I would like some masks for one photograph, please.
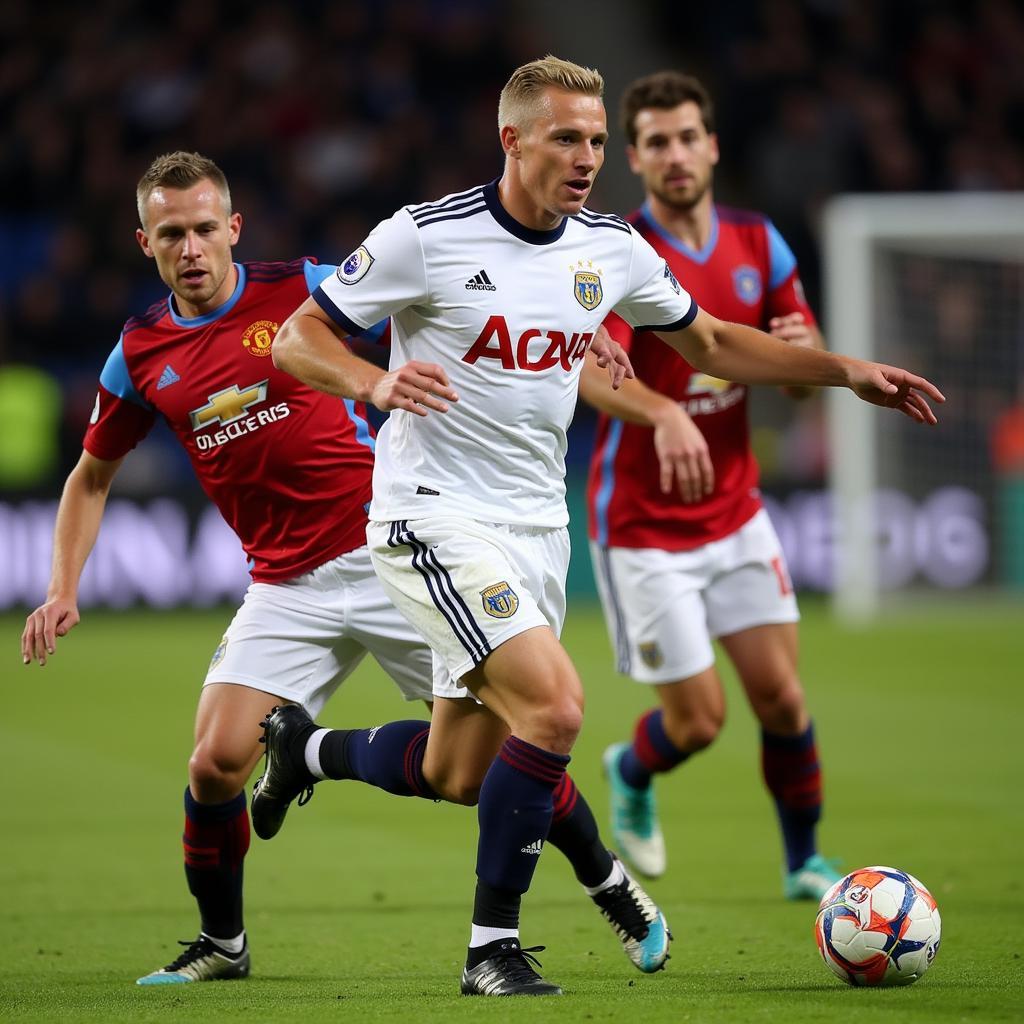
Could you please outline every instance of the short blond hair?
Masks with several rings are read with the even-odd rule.
[[[523,129],[536,115],[536,100],[544,89],[553,86],[567,91],[600,98],[604,90],[604,80],[597,70],[578,65],[549,54],[543,58],[535,60],[517,68],[501,91],[498,108],[498,130],[508,125]]]
[[[145,206],[154,189],[163,187],[185,190],[203,180],[209,179],[220,192],[227,214],[231,215],[231,197],[226,177],[221,169],[210,159],[196,152],[177,151],[157,157],[139,180],[136,191],[138,213],[141,226],[146,230],[145,215]]]

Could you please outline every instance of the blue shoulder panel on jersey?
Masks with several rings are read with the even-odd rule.
[[[789,247],[773,224],[768,220],[765,225],[769,244],[769,290],[775,289],[787,279],[796,267],[796,258]]]
[[[121,398],[132,402],[148,410],[153,408],[136,390],[131,380],[124,353],[122,335],[107,360],[100,375],[100,384],[109,392]]]
[[[329,264],[314,264],[307,260],[304,265],[304,273],[308,291],[311,295],[320,285],[325,280],[332,274],[336,272],[337,267]]]

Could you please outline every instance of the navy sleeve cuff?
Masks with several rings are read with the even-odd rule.
[[[352,336],[360,336],[368,329],[358,324],[347,316],[332,300],[326,293],[321,285],[312,292],[311,296],[329,317]]]
[[[661,331],[670,332],[684,329],[692,323],[698,313],[699,308],[695,300],[691,297],[691,305],[684,317],[677,321],[669,324],[651,325],[644,325],[634,328],[635,331]]]

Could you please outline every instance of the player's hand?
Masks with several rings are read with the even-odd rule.
[[[21,640],[22,663],[28,666],[35,658],[41,667],[46,664],[47,656],[55,653],[56,638],[65,636],[80,620],[76,601],[64,598],[53,598],[40,606],[28,616]]]
[[[448,402],[458,401],[458,395],[452,387],[445,371],[440,365],[413,360],[400,367],[381,376],[373,387],[370,400],[375,407],[382,411],[403,410],[425,417],[429,411],[444,413],[449,409]]]
[[[802,313],[796,312],[784,316],[771,318],[768,325],[770,335],[797,347],[812,348],[818,347],[813,331]]]
[[[938,403],[945,402],[945,397],[937,387],[924,378],[897,367],[850,359],[849,386],[859,398],[869,403],[897,410],[917,422],[930,425],[937,424],[937,419],[925,396]]]
[[[782,316],[770,318],[768,326],[770,335],[796,347],[815,349],[819,347],[815,334],[802,313],[796,312]],[[793,399],[802,400],[811,396],[817,389],[810,386],[798,385],[788,385],[781,388],[784,394]]]
[[[591,344],[591,350],[595,355],[598,366],[608,369],[613,390],[617,390],[626,379],[633,379],[635,375],[628,356],[620,344],[612,338],[602,323],[598,329]]]
[[[682,502],[689,504],[699,502],[712,492],[714,487],[714,471],[706,440],[692,419],[674,402],[656,419],[654,429],[654,444],[659,463],[661,493],[670,494],[674,481]]]

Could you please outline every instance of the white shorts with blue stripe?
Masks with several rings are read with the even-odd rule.
[[[390,598],[434,651],[433,690],[435,697],[470,697],[470,693],[456,682],[497,647],[527,629],[546,624],[559,636],[565,616],[565,586],[570,547],[566,528],[537,528],[445,516],[406,521],[370,522],[366,531],[374,568]]]

